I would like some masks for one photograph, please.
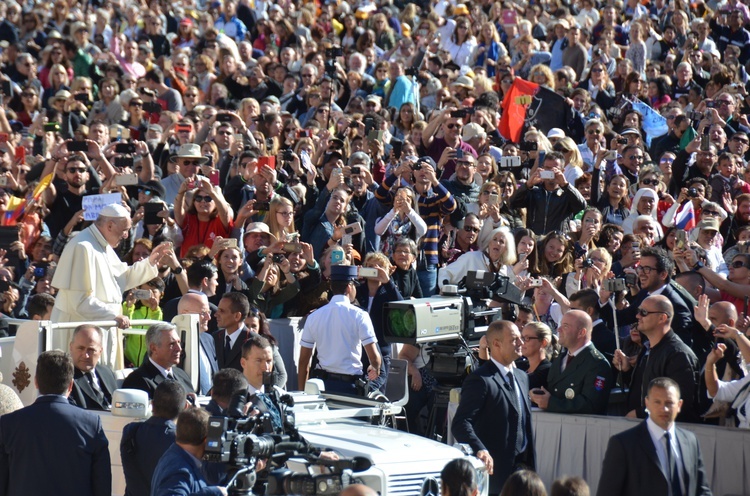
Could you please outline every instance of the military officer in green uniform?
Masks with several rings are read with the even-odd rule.
[[[591,341],[593,326],[590,316],[585,312],[578,310],[571,310],[564,315],[558,328],[559,342],[568,350],[552,362],[548,377],[548,389],[534,389],[530,391],[530,399],[545,411],[557,413],[605,414],[613,381],[611,366],[607,360],[593,345]]]

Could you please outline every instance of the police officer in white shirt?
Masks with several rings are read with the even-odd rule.
[[[299,376],[298,381],[299,389],[303,391],[308,376],[323,379],[326,391],[347,394],[357,394],[357,381],[363,378],[364,374],[361,359],[361,348],[364,347],[370,362],[366,372],[367,378],[372,381],[379,376],[381,358],[369,313],[351,304],[356,295],[357,266],[339,266],[331,267],[331,288],[333,296],[328,304],[309,315],[303,329],[300,343],[301,347],[298,365]],[[310,361],[314,347],[317,347],[317,366],[310,372]]]

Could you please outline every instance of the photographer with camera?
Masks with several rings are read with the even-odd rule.
[[[227,491],[225,487],[213,486],[208,485],[201,471],[201,461],[204,455],[208,438],[209,413],[205,410],[197,408],[189,408],[179,413],[174,443],[163,455],[155,469],[151,483],[151,496],[166,496],[178,494],[186,494],[214,495],[227,496]]]
[[[570,216],[586,208],[586,201],[581,195],[565,178],[563,173],[565,158],[561,152],[550,152],[545,155],[543,166],[537,169],[525,184],[521,185],[511,199],[509,204],[513,208],[528,208],[527,226],[540,236],[556,230],[560,230],[564,221]]]

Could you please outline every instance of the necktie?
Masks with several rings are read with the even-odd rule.
[[[225,366],[228,359],[229,361],[229,356],[231,352],[231,339],[229,335],[226,335],[225,340],[225,345],[224,354]]]
[[[268,395],[258,392],[257,395],[266,406],[266,413],[270,413],[272,424],[275,430],[281,430],[283,426],[282,427],[281,417],[279,412],[276,406]]]
[[[174,381],[176,380],[174,374],[173,375],[172,371],[168,371],[170,372],[167,372],[167,376],[166,376],[168,380]]]
[[[92,372],[85,373],[85,375],[95,395],[95,399],[102,405],[108,406],[108,402],[104,393],[98,383],[94,377]]]
[[[569,353],[566,357],[566,363],[565,368],[567,369],[568,367],[575,357],[574,355],[570,354]]]
[[[682,494],[679,476],[677,470],[676,462],[674,459],[671,443],[671,436],[668,430],[664,435],[666,443],[667,462],[670,478],[671,496],[681,496]]]
[[[519,400],[514,378],[512,370],[506,374],[507,385],[511,393],[511,400],[517,412],[517,421],[511,420],[511,429],[514,429],[516,437],[515,448],[517,453],[521,453],[524,446],[525,422],[525,417],[523,407]]]

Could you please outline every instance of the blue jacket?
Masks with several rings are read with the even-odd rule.
[[[201,496],[222,495],[222,491],[218,487],[208,486],[201,470],[201,462],[177,444],[173,444],[163,455],[155,469],[151,483],[151,496],[186,496],[190,495]]]
[[[124,427],[120,447],[120,452],[126,484],[125,496],[150,495],[150,487],[154,471],[162,455],[174,444],[176,425],[172,420],[158,417],[152,417],[144,422],[133,422]]]

